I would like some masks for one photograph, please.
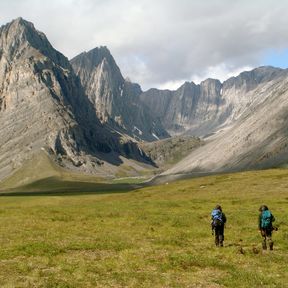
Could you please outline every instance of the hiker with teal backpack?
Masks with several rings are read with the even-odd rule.
[[[224,235],[224,227],[227,220],[225,215],[222,211],[222,209],[220,205],[216,205],[211,214],[211,218],[212,220],[211,225],[212,231],[212,235],[215,234],[215,245],[218,247],[223,247]]]
[[[258,222],[258,227],[262,237],[263,237],[262,246],[263,250],[267,250],[267,246],[266,239],[268,242],[270,250],[273,250],[272,231],[277,229],[274,228],[272,224],[275,220],[275,218],[269,210],[267,206],[266,205],[262,205],[259,209],[260,212]]]

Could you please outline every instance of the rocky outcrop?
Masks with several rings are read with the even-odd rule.
[[[75,72],[79,77],[87,95],[90,101],[95,108],[98,117],[102,123],[107,123],[112,127],[138,140],[154,141],[160,139],[169,137],[169,135],[162,126],[157,117],[150,112],[140,101],[140,95],[142,92],[140,86],[124,79],[114,59],[106,47],[99,47],[83,53],[70,60]]]
[[[196,149],[202,145],[204,145],[204,141],[196,137],[179,136],[175,136],[170,138],[152,142],[148,142],[140,143],[141,148],[157,165],[157,166],[163,170],[166,170],[174,165],[181,160],[186,156]]]
[[[38,151],[43,150],[63,166],[73,169],[77,169],[89,173],[113,173],[112,168],[122,163],[121,155],[141,161],[152,162],[146,156],[130,138],[102,124],[96,116],[94,107],[87,98],[78,78],[75,74],[67,58],[53,48],[44,34],[36,30],[33,24],[19,18],[0,28],[0,150],[0,179],[10,174]]]

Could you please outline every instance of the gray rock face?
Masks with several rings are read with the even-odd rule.
[[[120,155],[141,161],[149,161],[145,154],[140,151],[135,143],[117,132],[101,124],[95,113],[95,109],[88,100],[78,78],[75,74],[67,58],[53,48],[44,34],[35,30],[33,24],[19,18],[0,28],[0,150],[0,180],[19,167],[28,159],[40,151],[43,150],[65,167],[76,169],[91,173],[113,174],[113,167],[122,163]]]
[[[249,91],[253,91],[262,84],[267,83],[280,77],[285,72],[281,69],[270,67],[261,67],[248,72],[243,72],[237,77],[233,77],[222,83],[218,80],[208,79],[197,85],[187,82],[175,91],[151,89],[141,94],[141,101],[156,115],[159,110],[159,118],[163,125],[171,135],[186,133],[198,136],[206,136],[219,130],[233,123],[252,105],[264,100],[263,96],[255,93],[249,94]]]
[[[175,91],[151,89],[146,92],[142,93],[140,97],[142,102],[150,108],[155,115],[159,111],[158,115],[163,125],[171,135],[180,134],[189,131],[193,134],[197,135],[201,133],[205,124],[211,129],[210,124],[215,121],[215,119],[218,109],[218,107],[222,101],[220,93],[222,85],[219,80],[208,79],[199,85],[195,85],[194,83],[185,82],[180,88]]]
[[[162,126],[158,119],[140,102],[140,95],[142,92],[140,86],[124,79],[114,59],[106,47],[100,47],[81,54],[72,59],[71,62],[75,72],[79,77],[89,99],[95,108],[97,115],[102,123],[107,123],[114,128],[123,132],[138,140],[154,141],[160,139],[168,137],[169,135]]]
[[[227,126],[223,125],[221,130],[210,138],[207,144],[194,151],[186,158],[177,164],[171,169],[165,172],[165,174],[179,174],[177,173],[237,171],[247,169],[253,169],[274,167],[288,163],[288,132],[287,128],[288,106],[288,71],[279,69],[269,68],[260,68],[251,72],[255,77],[248,77],[249,73],[243,73],[238,77],[230,79],[222,84],[225,89],[225,100],[232,106],[231,111],[226,119]]]

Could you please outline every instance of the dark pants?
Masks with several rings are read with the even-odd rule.
[[[261,229],[261,235],[263,239],[262,244],[262,246],[263,250],[267,250],[267,245],[266,241],[268,242],[270,250],[273,250],[272,232],[272,229]]]
[[[217,246],[221,246],[221,247],[223,246],[224,236],[224,225],[219,225],[221,226],[217,226],[214,228],[215,236],[215,245]]]

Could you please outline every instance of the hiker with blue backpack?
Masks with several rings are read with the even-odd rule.
[[[276,230],[271,223],[275,221],[275,217],[273,216],[271,212],[266,205],[262,205],[259,209],[260,212],[258,222],[258,227],[262,237],[263,237],[262,246],[263,250],[267,250],[267,245],[266,241],[268,242],[270,250],[273,250],[272,231],[275,230]]]
[[[225,215],[222,211],[222,209],[220,205],[216,205],[216,207],[212,210],[211,217],[212,221],[211,223],[212,231],[212,235],[215,234],[215,245],[218,247],[223,247],[224,235],[224,228],[226,221],[227,220]]]

